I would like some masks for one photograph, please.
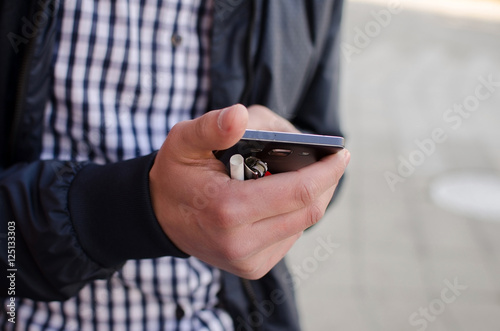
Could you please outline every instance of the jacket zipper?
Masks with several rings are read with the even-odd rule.
[[[251,306],[250,309],[249,316],[253,316],[254,313],[258,313],[257,304],[258,304],[257,297],[253,288],[250,282],[250,280],[242,278],[240,278],[244,290],[249,300]],[[264,327],[260,326],[255,326],[257,327],[253,327],[254,331],[262,331]]]

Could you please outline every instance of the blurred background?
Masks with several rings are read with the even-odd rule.
[[[297,292],[304,330],[378,331],[427,330],[500,330],[500,1],[472,0],[352,0],[347,2],[344,11],[342,47],[342,106],[347,146],[353,155],[341,194],[320,224],[306,233],[293,248],[288,259]]]

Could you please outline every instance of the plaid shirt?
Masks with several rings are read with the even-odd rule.
[[[209,87],[209,40],[213,7],[212,1],[194,0],[168,0],[88,1],[77,0],[59,2],[58,33],[53,59],[53,86],[51,96],[46,108],[42,159],[89,160],[101,164],[123,160],[147,154],[159,149],[169,131],[175,123],[198,116],[206,111]],[[184,259],[166,257],[152,260],[131,260],[109,280],[97,280],[84,287],[76,297],[64,302],[36,302],[26,299],[17,299],[17,324],[0,321],[1,329],[58,330],[232,330],[233,323],[229,314],[219,308],[217,295],[220,290],[220,271],[194,258]]]

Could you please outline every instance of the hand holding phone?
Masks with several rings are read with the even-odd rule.
[[[308,167],[308,171],[288,172],[253,181],[239,181],[229,179],[223,164],[214,157],[213,150],[225,150],[238,143],[248,125],[246,109],[241,104],[222,110],[212,111],[194,120],[180,122],[173,127],[159,151],[149,172],[149,185],[153,210],[159,225],[171,242],[182,251],[216,267],[248,279],[256,279],[262,277],[282,258],[305,229],[314,224],[322,217],[349,160],[349,153],[343,152],[324,158]]]
[[[228,149],[214,152],[215,156],[225,164],[228,165],[231,157],[237,154],[242,155],[245,161],[246,178],[256,178],[264,176],[268,172],[272,174],[297,170],[309,165],[328,155],[333,154],[344,148],[344,137],[296,133],[289,133],[269,131],[247,130],[240,141],[235,145]],[[249,169],[253,170],[253,175],[248,174]],[[265,164],[266,169],[262,170]]]

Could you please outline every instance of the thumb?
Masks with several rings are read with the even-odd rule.
[[[170,147],[176,150],[176,154],[190,159],[209,158],[213,157],[212,151],[226,149],[236,144],[243,135],[247,126],[248,120],[248,111],[243,105],[239,104],[223,109],[211,111],[198,118],[192,120],[180,122],[175,125],[170,132],[167,137]]]

